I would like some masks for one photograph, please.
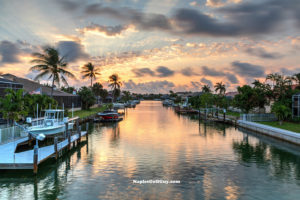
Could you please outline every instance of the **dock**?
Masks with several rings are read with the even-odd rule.
[[[71,131],[68,131],[65,138],[62,141],[58,142],[58,137],[54,137],[54,144],[48,146],[40,147],[34,146],[33,149],[17,153],[15,152],[19,144],[25,143],[29,141],[29,137],[26,137],[15,140],[2,145],[0,145],[0,152],[2,152],[0,155],[0,170],[17,170],[32,169],[36,175],[38,169],[38,165],[51,158],[59,158],[62,154],[63,150],[66,149],[70,150],[73,143],[73,147],[81,141],[81,139],[84,135],[88,140],[88,135],[87,131],[81,131],[79,127],[71,136]]]

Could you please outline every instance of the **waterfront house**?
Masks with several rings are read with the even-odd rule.
[[[300,93],[298,93],[292,96],[292,108],[293,118],[300,118]]]
[[[18,77],[14,75],[10,74],[4,74],[1,76],[12,83],[22,85],[25,92],[31,94],[44,94],[50,96],[51,94],[51,87],[49,86],[43,85],[39,83],[29,79]],[[79,95],[71,94],[55,89],[53,92],[53,97],[58,103],[60,105],[64,104],[65,109],[66,108],[72,108],[72,103],[74,107],[74,108],[81,107],[81,102],[80,97]]]

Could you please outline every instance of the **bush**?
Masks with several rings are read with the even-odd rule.
[[[81,87],[78,93],[78,94],[81,98],[81,106],[83,110],[87,110],[91,108],[90,107],[94,105],[96,101],[95,95],[94,94],[91,89],[84,86],[85,87]]]

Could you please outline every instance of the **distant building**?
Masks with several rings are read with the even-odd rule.
[[[32,80],[15,76],[11,74],[6,74],[2,75],[2,77],[10,82],[9,84],[16,85],[13,87],[20,87],[22,84],[22,87],[26,93],[33,94],[44,94],[50,96],[52,88],[48,86],[46,86]],[[55,89],[53,92],[53,97],[58,103],[60,105],[64,104],[65,109],[66,108],[71,108],[73,103],[74,108],[75,107],[81,107],[81,103],[80,96],[78,95],[71,94]]]

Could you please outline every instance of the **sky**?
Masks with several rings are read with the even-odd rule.
[[[37,73],[30,71],[32,56],[33,52],[42,52],[43,47],[49,45],[58,49],[61,55],[65,56],[69,64],[68,68],[77,78],[76,80],[68,79],[69,84],[78,87],[89,85],[90,81],[82,78],[81,69],[84,64],[91,62],[100,68],[101,74],[96,81],[107,87],[108,77],[115,72],[120,76],[123,83],[122,89],[140,93],[167,93],[171,90],[176,91],[200,91],[203,85],[208,84],[212,89],[214,84],[221,81],[226,84],[227,91],[235,91],[237,86],[245,84],[250,84],[256,79],[264,81],[267,74],[274,73],[289,75],[300,72],[300,0],[161,0],[16,0],[0,0],[0,72],[33,79]],[[44,81],[49,80],[45,76]]]

